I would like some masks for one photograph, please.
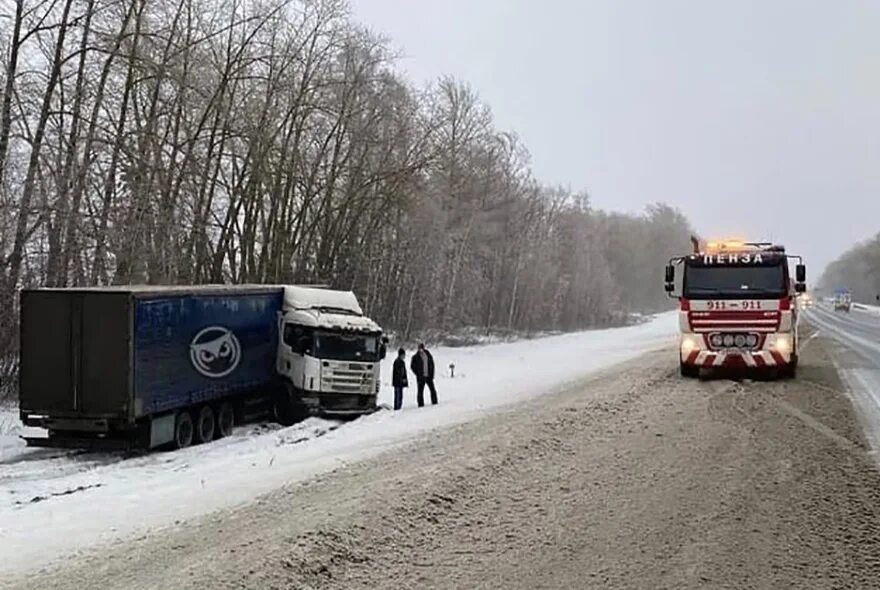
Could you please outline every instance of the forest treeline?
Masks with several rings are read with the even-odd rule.
[[[818,283],[820,290],[827,294],[831,294],[835,289],[847,288],[852,291],[853,301],[872,304],[877,304],[877,297],[880,293],[880,232],[871,239],[856,245],[838,258],[826,268]]]
[[[528,151],[515,134],[496,129],[489,108],[468,84],[445,77],[426,88],[416,87],[399,72],[392,43],[354,22],[343,0],[31,0],[0,3],[3,71],[0,93],[0,359],[6,359],[0,377],[9,384],[17,345],[17,292],[24,287],[124,284],[271,283],[325,283],[355,290],[370,315],[402,334],[469,326],[517,330],[572,329],[614,323],[629,310],[660,310],[668,305],[659,281],[667,257],[689,250],[690,224],[680,212],[660,203],[635,216],[594,210],[586,194],[543,184],[531,174]]]

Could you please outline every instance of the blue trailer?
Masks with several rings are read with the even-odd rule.
[[[28,438],[29,445],[41,446],[152,448],[168,446],[182,447],[229,434],[234,423],[249,413],[269,412],[282,384],[275,372],[278,337],[278,323],[283,303],[283,287],[201,287],[138,287],[24,290],[21,298],[20,414],[24,424],[48,429],[48,438]]]

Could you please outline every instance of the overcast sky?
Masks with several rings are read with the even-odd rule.
[[[350,0],[357,20],[388,36],[404,55],[400,65],[417,84],[449,73],[470,83],[491,107],[499,128],[517,131],[531,151],[535,176],[544,181],[588,189],[597,207],[635,212],[651,201],[665,201],[682,209],[703,235],[775,240],[804,255],[814,274],[854,242],[873,236],[880,226],[880,0]]]

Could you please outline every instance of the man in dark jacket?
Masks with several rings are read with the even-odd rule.
[[[436,390],[434,385],[435,367],[433,358],[430,352],[426,349],[424,344],[420,343],[418,347],[418,351],[413,356],[411,362],[411,368],[415,375],[417,380],[417,400],[419,408],[424,406],[424,389],[427,384],[430,391],[432,405],[436,405],[438,402]]]
[[[394,390],[394,410],[401,410],[403,401],[403,389],[408,387],[408,380],[405,359],[405,350],[401,347],[398,352],[398,356],[393,363],[393,368],[392,383]]]

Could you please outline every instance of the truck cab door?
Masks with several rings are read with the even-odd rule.
[[[306,353],[313,338],[313,329],[290,322],[283,322],[281,327],[282,341],[278,353],[278,365],[277,370],[279,374],[287,378],[296,387],[303,390],[305,383]]]

